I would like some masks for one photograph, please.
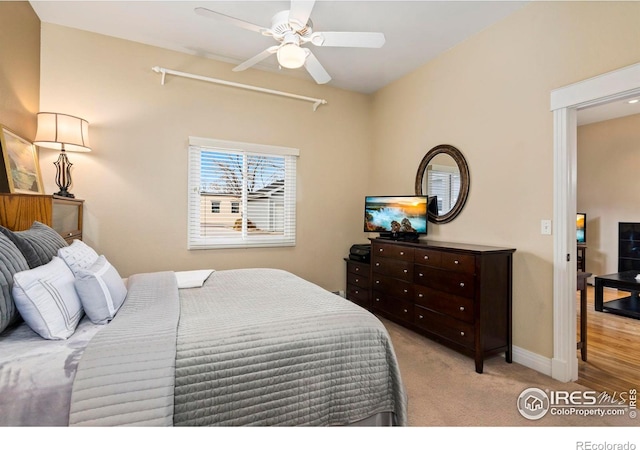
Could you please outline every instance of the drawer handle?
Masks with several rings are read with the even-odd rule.
[[[460,263],[458,262],[460,261],[456,260],[455,259],[454,264],[458,265]]]
[[[376,280],[376,284],[379,284],[381,282],[378,280]]]
[[[425,260],[428,260],[429,258],[428,254],[427,256],[426,254],[424,257]]]
[[[359,291],[357,290],[354,291],[355,294],[359,294]]]
[[[461,336],[465,336],[465,335],[464,331],[461,331],[460,334]]]
[[[459,309],[460,311],[464,311],[465,309],[465,307],[464,306],[460,306]]]
[[[407,309],[403,309],[404,314],[405,313],[408,313],[408,310]]]
[[[418,296],[419,298],[423,298],[423,294],[421,293],[419,293]]]
[[[421,277],[425,276],[421,273],[419,273],[419,276]]]
[[[359,267],[356,267],[355,270],[357,273],[359,271]]]
[[[381,248],[380,247],[379,252],[383,252],[383,248]]]
[[[380,299],[378,298],[376,298],[376,302],[380,302]]]
[[[460,284],[460,287],[464,287],[465,285],[464,281],[463,283],[462,281]]]
[[[71,232],[69,232],[67,236],[69,237],[73,236],[73,233]]]
[[[380,264],[379,262],[376,262],[376,265],[377,267],[381,265]]]
[[[359,281],[358,277],[357,279],[356,277],[355,282],[358,283]]]
[[[408,270],[406,269],[403,270],[404,273],[408,273]]]
[[[403,250],[402,252],[401,250],[400,255],[403,256],[404,254]]]
[[[405,294],[406,293],[409,291],[406,289],[403,290]]]
[[[418,315],[420,316],[417,318],[422,319],[425,317],[423,315]]]

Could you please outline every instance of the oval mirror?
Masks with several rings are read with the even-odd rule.
[[[455,147],[443,144],[433,148],[425,155],[420,164],[416,175],[415,190],[416,195],[429,195],[429,207],[428,218],[431,223],[446,223],[454,220],[464,207],[468,194],[470,182],[468,165],[462,153]]]

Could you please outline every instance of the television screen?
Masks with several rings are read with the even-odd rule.
[[[586,243],[586,213],[577,213],[576,227],[576,231],[577,243]]]
[[[364,232],[378,232],[386,234],[398,235],[407,234],[427,234],[427,196],[366,196],[365,201],[364,226]]]

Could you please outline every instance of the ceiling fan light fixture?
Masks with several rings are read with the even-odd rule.
[[[302,48],[298,45],[294,43],[290,43],[281,46],[277,52],[277,59],[280,66],[291,69],[301,68],[304,64],[307,56],[307,52]]]

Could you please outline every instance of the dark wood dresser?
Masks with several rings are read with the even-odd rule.
[[[504,351],[506,362],[512,362],[512,257],[515,249],[502,248],[465,244],[434,242],[407,242],[373,239],[371,254],[371,310],[376,313],[474,358],[476,371],[482,374],[484,358]]]
[[[355,261],[348,258],[344,258],[347,265],[347,283],[346,298],[353,302],[367,309],[370,309],[370,263]]]

